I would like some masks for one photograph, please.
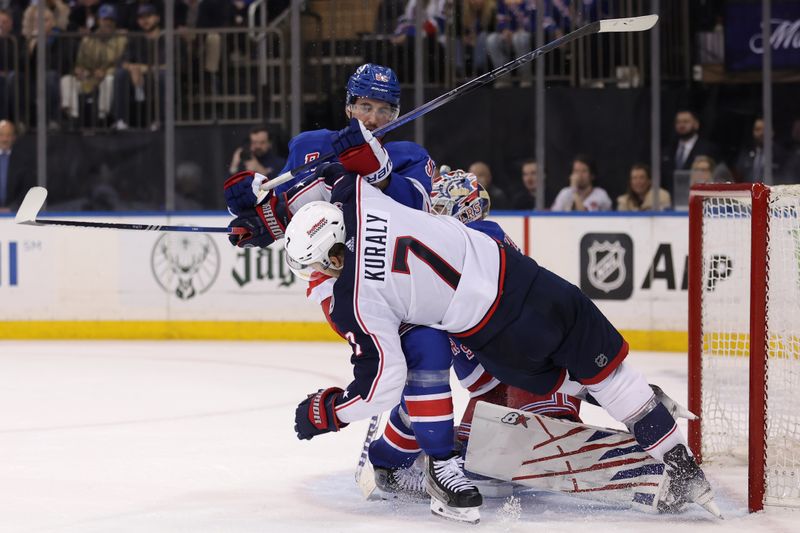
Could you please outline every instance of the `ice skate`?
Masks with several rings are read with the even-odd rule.
[[[722,518],[721,512],[714,501],[713,491],[704,474],[693,458],[691,457],[683,444],[678,444],[664,455],[664,462],[667,467],[668,481],[667,496],[659,509],[668,512],[678,512],[685,503],[696,503],[718,518]]]
[[[463,469],[464,459],[457,454],[445,459],[436,459],[428,457],[426,461],[426,483],[427,491],[431,497],[431,512],[452,520],[478,524],[480,520],[479,508],[483,502],[481,494],[471,481],[464,474]]]
[[[385,499],[394,498],[401,498],[415,500],[428,500],[430,497],[426,490],[426,474],[424,469],[419,467],[416,463],[407,468],[387,468],[374,466],[375,483],[381,494]]]

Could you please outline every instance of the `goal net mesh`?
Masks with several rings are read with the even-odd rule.
[[[766,399],[766,469],[765,502],[800,506],[800,410],[793,404],[800,389],[800,186],[780,186],[770,188],[768,253],[765,259],[767,272],[767,326],[766,330],[767,354],[766,384],[764,390],[749,392],[751,216],[752,202],[748,191],[739,196],[710,196],[703,200],[702,403],[702,450],[704,461],[739,459],[746,462],[748,454],[749,397],[762,393]]]

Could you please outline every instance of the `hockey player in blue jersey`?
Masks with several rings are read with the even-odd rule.
[[[351,121],[350,128],[355,129],[354,119],[360,122],[366,130],[372,131],[396,119],[400,109],[400,84],[395,72],[390,68],[369,63],[360,66],[349,79],[346,88],[345,114]],[[384,190],[386,194],[406,205],[411,201],[417,201],[430,193],[435,164],[425,149],[416,143],[405,141],[393,141],[382,144],[395,173],[413,182],[419,190],[419,198],[408,199],[406,190]],[[323,154],[332,153],[342,154],[345,148],[337,138],[338,132],[326,129],[302,132],[290,141],[287,162],[281,174],[317,159]],[[256,205],[260,185],[268,181],[265,176],[251,172],[241,172],[227,180],[225,186],[225,197],[229,211],[235,216]],[[312,173],[313,169],[277,187],[271,194],[272,198],[279,199],[295,185]],[[347,153],[338,157],[347,159]]]
[[[346,98],[345,113],[348,119],[359,119],[367,130],[374,131],[399,117],[400,105],[400,85],[397,76],[391,68],[369,63],[360,66],[349,79],[346,88]],[[429,192],[435,164],[423,146],[407,141],[393,141],[383,144],[393,164],[394,171],[400,175],[416,179]],[[326,128],[302,133],[290,141],[287,163],[281,173],[287,172],[292,169],[314,160],[322,154],[337,151],[331,141],[331,135],[336,133]],[[299,177],[277,187],[277,193],[282,193],[299,181]]]
[[[335,183],[330,200],[343,208],[338,212],[313,203],[299,211],[287,230],[292,237],[285,242],[287,254],[297,263],[321,269],[336,277],[331,316],[341,331],[346,331],[354,350],[355,380],[345,389],[331,388],[320,392],[301,403],[296,414],[296,428],[308,437],[340,429],[341,424],[385,410],[385,401],[394,397],[403,360],[399,350],[398,326],[402,321],[426,325],[451,332],[476,354],[487,369],[500,380],[540,394],[583,387],[609,414],[627,425],[638,444],[654,458],[665,463],[674,489],[685,501],[695,501],[718,515],[710,485],[686,448],[685,441],[668,409],[659,401],[643,377],[624,362],[629,348],[622,337],[589,299],[575,287],[512,248],[456,223],[402,207],[353,175],[343,174]],[[330,226],[342,228],[333,239],[318,239],[316,235],[330,235]],[[427,477],[435,479],[443,474],[429,468]],[[382,244],[371,245],[376,237]]]

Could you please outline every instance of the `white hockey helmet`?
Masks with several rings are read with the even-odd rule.
[[[345,230],[342,210],[328,202],[320,201],[313,201],[303,206],[293,216],[285,231],[284,243],[287,264],[295,271],[302,271],[318,262],[322,269],[329,269],[331,265],[328,255],[329,250],[337,243],[345,243]]]

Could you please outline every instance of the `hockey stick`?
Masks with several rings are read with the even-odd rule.
[[[27,193],[16,214],[15,222],[19,224],[39,226],[44,225],[57,225],[79,227],[133,230],[208,233],[237,233],[245,228],[210,227],[196,226],[154,225],[138,224],[64,220],[39,218],[39,212],[43,206],[48,193],[47,189],[37,186],[30,189]]]
[[[658,21],[658,15],[653,14],[643,16],[595,21],[569,33],[463,84],[435,98],[372,132],[375,137],[380,137],[444,105],[457,98],[470,93],[479,88],[553,50],[584,36],[601,33],[639,32],[651,29]],[[299,174],[335,157],[335,153],[330,152],[289,171],[261,185],[261,191],[268,191],[290,180]]]
[[[370,444],[375,440],[383,415],[379,414],[372,417],[363,443],[361,452],[355,474],[355,479],[365,499],[370,499],[376,488],[373,469],[368,457]]]

